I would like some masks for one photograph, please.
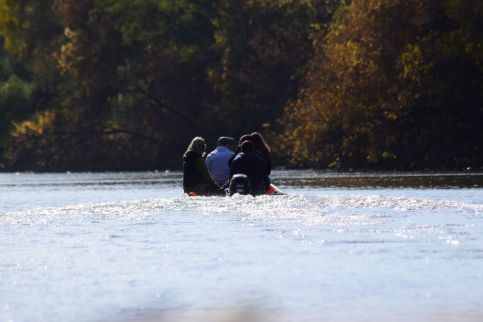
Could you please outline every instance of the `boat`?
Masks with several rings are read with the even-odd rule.
[[[229,186],[225,191],[225,193],[218,196],[232,196],[233,194],[237,194],[246,195],[251,194],[250,192],[249,181],[247,176],[243,174],[237,174],[232,177]],[[283,195],[284,193],[278,188],[273,184],[271,182],[266,192],[261,195]],[[199,196],[199,194],[195,192],[188,192],[188,196],[192,197]],[[258,195],[260,194],[255,194]]]

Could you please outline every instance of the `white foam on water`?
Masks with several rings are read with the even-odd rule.
[[[416,198],[349,194],[309,196],[295,194],[280,196],[260,196],[256,197],[236,195],[230,198],[212,197],[155,198],[111,203],[92,203],[55,207],[36,208],[25,211],[0,213],[0,224],[44,224],[91,220],[101,221],[118,220],[139,220],[152,218],[173,212],[189,212],[203,214],[239,214],[249,218],[256,218],[262,220],[277,220],[284,221],[297,220],[309,224],[327,224],[334,223],[334,216],[339,216],[338,222],[359,220],[364,221],[371,216],[366,214],[371,209],[390,209],[392,215],[413,213],[417,214],[422,211],[429,211],[435,213],[442,212],[479,217],[483,215],[483,203],[477,204],[451,200],[436,200]],[[345,212],[345,217],[340,215],[338,211]],[[353,211],[349,215],[346,211]]]
[[[0,309],[0,321],[38,321],[53,320],[75,322],[115,320],[120,316],[148,308],[178,312],[209,312],[227,303],[250,300],[300,321],[340,320],[369,321],[380,315],[392,321],[401,321],[424,315],[453,313],[464,321],[481,313],[479,299],[483,298],[483,289],[473,286],[483,284],[483,201],[475,197],[457,196],[449,190],[431,194],[379,189],[368,191],[314,189],[308,193],[301,191],[281,196],[181,197],[176,186],[169,197],[103,202],[83,200],[79,203],[54,207],[34,207],[18,211],[0,211]]]

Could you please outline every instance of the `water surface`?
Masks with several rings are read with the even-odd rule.
[[[97,321],[122,321],[151,313],[174,321],[188,318],[193,321],[227,308],[249,305],[259,307],[271,321],[483,321],[483,175],[476,173],[332,173],[309,171],[280,171],[273,174],[273,181],[288,194],[283,196],[263,197],[236,196],[231,198],[209,197],[188,198],[181,193],[181,173],[166,173],[0,174],[0,321],[59,321],[74,322]]]

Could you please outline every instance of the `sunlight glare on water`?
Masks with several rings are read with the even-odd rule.
[[[479,321],[483,318],[483,174],[338,174],[308,171],[274,172],[273,181],[288,194],[282,196],[188,197],[182,195],[180,173],[31,174],[0,174],[0,321],[121,321],[152,312],[178,319],[189,316],[193,319],[232,306],[254,305],[264,310],[267,316],[276,321],[372,321],[376,320]]]

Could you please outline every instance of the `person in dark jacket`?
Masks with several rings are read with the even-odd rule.
[[[202,137],[195,137],[191,142],[183,157],[183,189],[185,193],[194,193],[197,195],[216,195],[221,193],[220,189],[213,181],[206,166],[203,156],[206,150],[206,143]]]
[[[253,142],[249,141],[244,141],[241,146],[241,152],[236,156],[231,165],[230,178],[231,178],[236,174],[244,174],[248,177],[251,194],[256,195],[265,194],[268,190],[270,182],[268,178],[269,172],[267,162],[260,153],[256,152]]]
[[[228,160],[228,165],[230,168],[234,159],[241,151],[241,147],[242,143],[248,140],[249,140],[250,136],[249,134],[245,134],[240,137],[238,145],[235,151],[234,152],[233,156]]]
[[[263,138],[261,134],[257,132],[254,132],[249,135],[248,140],[252,141],[254,144],[255,150],[262,155],[265,159],[269,168],[269,173],[270,175],[271,167],[271,154],[270,149],[268,145]]]

